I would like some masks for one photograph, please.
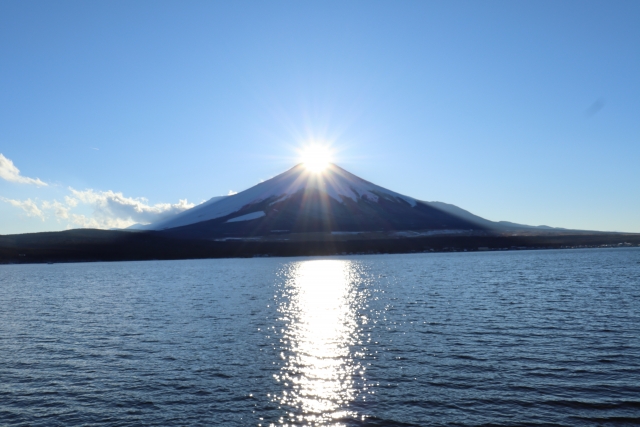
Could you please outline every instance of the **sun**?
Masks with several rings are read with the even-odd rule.
[[[301,160],[305,168],[310,171],[315,173],[319,173],[325,170],[329,166],[332,161],[332,152],[328,147],[320,145],[311,145],[301,150]]]

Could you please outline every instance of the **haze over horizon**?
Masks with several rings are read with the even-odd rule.
[[[0,55],[3,65],[0,69],[0,234],[61,230],[71,227],[123,227],[138,222],[152,222],[220,195],[242,191],[299,163],[300,151],[312,144],[331,147],[333,162],[368,181],[415,199],[452,203],[488,220],[588,230],[640,232],[638,191],[640,147],[640,53],[639,2],[444,2],[254,3],[90,2],[28,3],[9,1],[0,4]]]

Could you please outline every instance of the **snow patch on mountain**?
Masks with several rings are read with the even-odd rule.
[[[264,211],[257,211],[255,212],[254,212],[237,217],[227,220],[226,223],[245,221],[256,219],[267,215],[265,213]]]

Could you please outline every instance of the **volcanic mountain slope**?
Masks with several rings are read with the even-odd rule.
[[[320,173],[311,172],[300,164],[279,175],[235,195],[212,199],[178,215],[144,228],[191,238],[205,238],[225,236],[258,236],[284,232],[341,232],[427,230],[484,230],[490,228],[492,223],[452,205],[423,202],[391,191],[360,178],[332,163],[327,169]]]

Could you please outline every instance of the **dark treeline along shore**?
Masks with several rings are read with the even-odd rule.
[[[72,262],[189,259],[270,256],[301,256],[357,254],[475,251],[603,247],[640,246],[640,234],[583,232],[510,234],[472,232],[456,234],[448,234],[401,236],[378,233],[339,234],[323,233],[293,234],[241,239],[189,239],[179,238],[159,232],[132,232],[108,230],[78,229],[59,232],[50,232],[0,236],[0,264],[28,263]]]

